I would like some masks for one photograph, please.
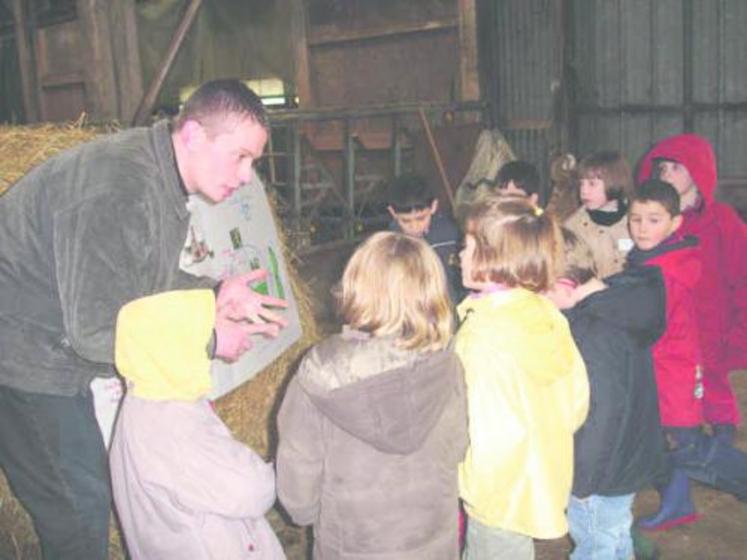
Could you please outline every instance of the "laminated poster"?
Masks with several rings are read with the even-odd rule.
[[[254,336],[253,347],[237,361],[230,364],[217,359],[212,362],[213,389],[209,397],[215,399],[226,394],[252,378],[277,358],[302,335],[297,303],[294,297],[269,203],[261,180],[255,176],[253,180],[239,189],[228,199],[219,204],[211,204],[196,196],[191,196],[187,205],[191,215],[187,238],[180,259],[181,268],[191,274],[221,279],[260,268],[266,269],[269,273],[267,279],[253,286],[256,291],[288,300],[288,308],[276,310],[288,320],[288,326],[274,339]],[[123,391],[119,378],[105,379],[96,378],[91,386],[97,417],[107,448]]]

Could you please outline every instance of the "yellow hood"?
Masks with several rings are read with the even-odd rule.
[[[193,401],[205,396],[211,390],[210,360],[207,354],[207,346],[211,337],[215,319],[215,299],[212,290],[185,290],[166,292],[131,301],[122,307],[117,318],[115,345],[115,364],[120,374],[130,382],[130,392],[138,397],[153,400],[180,400]]]
[[[516,289],[483,296],[467,298],[457,307],[462,324],[462,337],[472,332],[495,332],[493,344],[510,352],[518,367],[536,383],[547,384],[569,374],[576,355],[575,346],[569,344],[569,329],[566,321],[548,299],[523,289]]]

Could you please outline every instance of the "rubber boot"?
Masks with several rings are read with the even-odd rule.
[[[713,424],[712,429],[713,437],[727,445],[732,446],[734,443],[736,435],[736,426],[733,424]]]
[[[660,508],[656,514],[639,520],[637,524],[642,531],[664,531],[677,526],[696,522],[701,517],[696,512],[691,498],[689,477],[682,469],[675,468],[668,484],[660,490]]]
[[[657,545],[653,540],[645,536],[634,524],[631,528],[631,538],[633,543],[635,560],[658,560],[660,557],[660,553]]]

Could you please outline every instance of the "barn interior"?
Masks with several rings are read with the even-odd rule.
[[[437,190],[440,206],[456,214],[480,180],[493,178],[500,164],[515,159],[529,160],[540,171],[542,202],[564,218],[577,207],[572,164],[597,149],[619,150],[633,166],[658,138],[682,132],[697,132],[712,141],[719,165],[718,197],[747,219],[747,34],[747,1],[731,0],[279,0],[0,0],[0,197],[25,170],[56,152],[97,135],[174,116],[189,93],[208,79],[240,77],[259,94],[270,111],[271,135],[257,170],[272,199],[299,289],[308,305],[303,317],[307,335],[274,371],[261,374],[218,407],[232,429],[272,458],[272,412],[299,355],[316,339],[339,328],[330,291],[353,248],[366,234],[387,227],[386,191],[392,178],[403,173],[420,173]],[[732,497],[698,485],[694,496],[704,517],[699,523],[652,536],[664,559],[743,558],[747,547],[747,507]],[[0,558],[41,558],[30,522],[3,482],[0,487]],[[309,531],[293,526],[278,508],[271,518],[290,559],[309,558]],[[572,544],[566,539],[537,542],[538,560],[567,558]],[[635,505],[637,513],[654,509],[658,499],[653,491],[640,494]],[[747,371],[732,376],[743,407],[747,407]],[[110,557],[126,557],[113,524]],[[747,436],[742,428],[737,445],[747,452]],[[21,133],[27,144],[7,149]],[[19,163],[23,150],[34,152],[27,163]],[[244,399],[253,404],[239,414]],[[252,423],[252,434],[238,426]]]

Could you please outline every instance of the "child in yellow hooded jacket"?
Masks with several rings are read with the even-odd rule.
[[[471,209],[466,222],[465,247],[461,255],[463,281],[466,287],[475,290],[458,308],[462,324],[456,338],[456,351],[464,366],[467,386],[470,445],[459,471],[460,492],[468,517],[465,559],[485,558],[528,559],[535,557],[532,538],[557,538],[568,532],[565,511],[571,489],[573,465],[573,433],[583,422],[588,411],[589,391],[585,367],[564,317],[542,293],[555,283],[562,251],[560,230],[554,220],[523,197],[490,197]]]
[[[214,291],[209,289],[165,292],[131,301],[120,309],[116,324],[115,360],[117,368],[127,382],[127,392],[118,416],[110,454],[113,496],[130,557],[134,560],[161,558],[181,558],[193,560],[245,559],[250,560],[285,560],[282,548],[264,515],[275,502],[275,475],[273,466],[248,447],[234,438],[215,412],[207,396],[211,388],[209,345],[217,357],[237,356],[247,349],[253,328],[249,323],[229,320],[217,313]]]

